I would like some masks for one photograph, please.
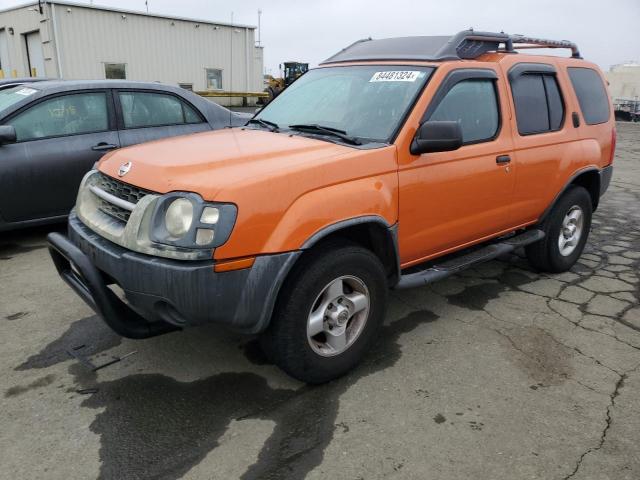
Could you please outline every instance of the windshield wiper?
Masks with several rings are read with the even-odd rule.
[[[295,124],[293,125],[289,125],[289,128],[293,130],[316,132],[337,137],[348,143],[352,145],[362,145],[362,142],[358,138],[348,135],[346,131],[338,129],[331,127],[322,126],[317,124]]]
[[[253,118],[249,120],[248,120],[247,124],[258,124],[266,128],[272,132],[278,132],[279,128],[278,124],[270,121],[257,118]]]

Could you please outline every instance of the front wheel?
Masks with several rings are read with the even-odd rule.
[[[309,253],[307,257],[303,258],[283,287],[269,328],[261,338],[263,346],[276,365],[295,378],[308,383],[322,383],[338,377],[350,370],[360,361],[375,338],[384,317],[386,308],[387,288],[385,272],[380,260],[371,252],[357,245],[331,244]]]
[[[536,268],[542,271],[557,273],[568,271],[577,261],[582,253],[587,240],[591,225],[592,211],[592,204],[591,197],[585,188],[578,186],[573,186],[563,194],[551,211],[548,217],[542,225],[545,235],[544,239],[526,247],[526,252],[529,262]]]

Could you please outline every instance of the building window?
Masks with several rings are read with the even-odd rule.
[[[126,79],[126,64],[122,63],[105,63],[105,78],[108,79],[122,79],[122,80]]]
[[[208,90],[222,90],[222,69],[216,69],[206,68],[206,84]]]

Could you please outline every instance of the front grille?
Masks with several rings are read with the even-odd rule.
[[[98,172],[94,185],[107,193],[133,204],[137,204],[139,200],[151,192],[122,182]],[[103,199],[99,199],[99,209],[106,214],[126,224],[129,219],[131,212],[128,210],[113,204]]]

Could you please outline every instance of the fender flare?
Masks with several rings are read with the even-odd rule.
[[[321,241],[331,235],[340,231],[356,226],[370,224],[376,225],[382,227],[387,234],[388,246],[392,247],[392,251],[387,253],[391,255],[391,260],[393,264],[392,271],[390,277],[390,286],[394,285],[400,279],[400,259],[398,243],[398,223],[391,225],[382,217],[378,215],[365,215],[339,221],[323,228],[316,232],[304,242],[300,249],[303,251],[308,250]]]
[[[575,180],[582,175],[586,173],[593,172],[597,172],[600,177],[601,169],[591,166],[582,169],[574,173],[569,179],[561,190],[556,195],[552,201],[539,218],[538,223],[543,223],[546,219],[557,203],[563,194],[573,185]],[[597,208],[598,199],[596,199],[594,207],[594,212],[596,206]]]

